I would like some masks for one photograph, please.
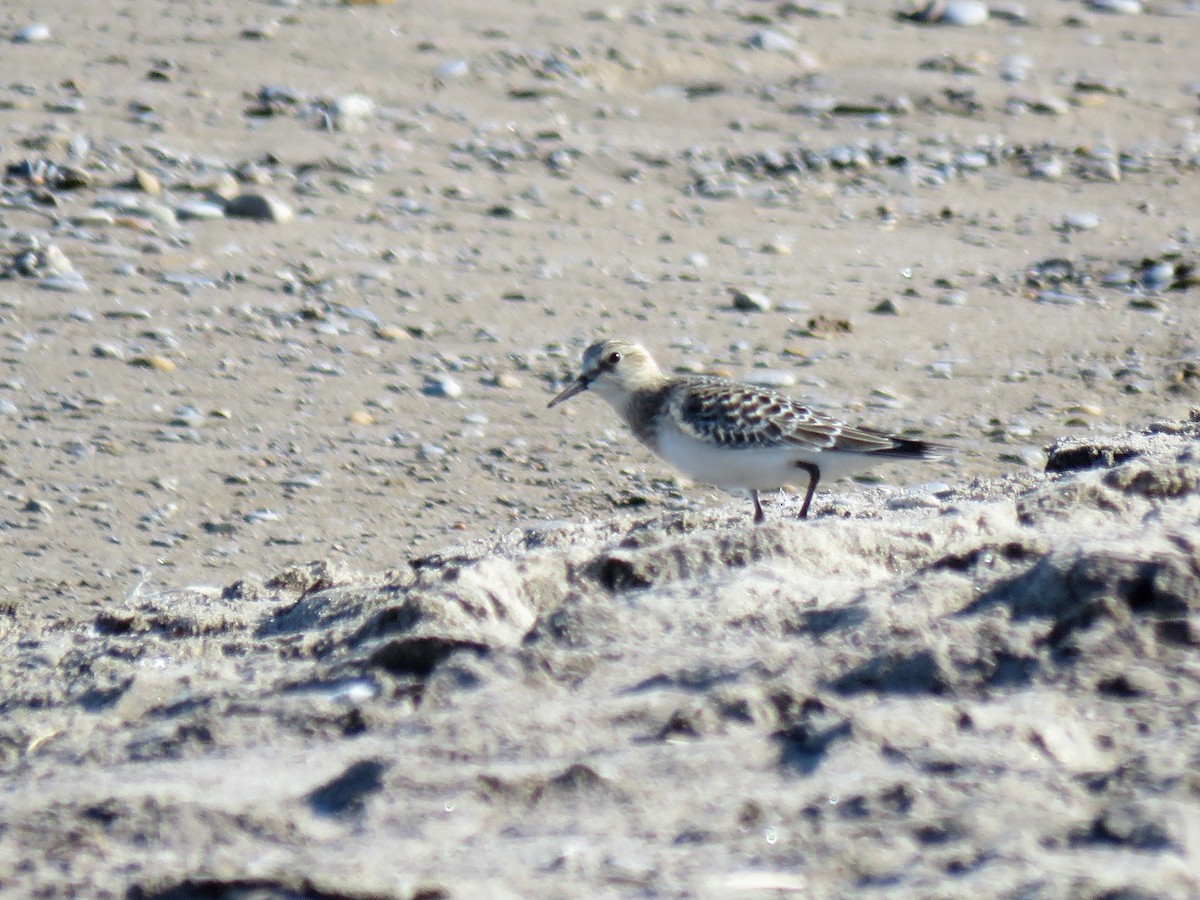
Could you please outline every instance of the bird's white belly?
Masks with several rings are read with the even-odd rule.
[[[770,490],[786,485],[808,485],[809,473],[796,463],[816,464],[823,482],[868,469],[873,462],[867,455],[832,451],[814,451],[792,446],[758,447],[732,449],[698,440],[668,427],[659,437],[658,453],[668,462],[696,481],[729,490],[738,489]]]

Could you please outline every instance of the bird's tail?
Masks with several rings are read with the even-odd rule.
[[[878,455],[907,460],[930,460],[939,459],[952,449],[947,445],[924,440],[892,437],[893,443],[891,447],[878,451]]]

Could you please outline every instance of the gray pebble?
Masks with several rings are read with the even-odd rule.
[[[44,289],[58,292],[69,293],[85,292],[89,291],[89,287],[83,276],[76,272],[66,272],[59,274],[53,274],[44,278],[39,282],[39,286]]]
[[[460,384],[449,376],[430,376],[426,381],[422,390],[427,396],[454,399],[462,396],[463,390]]]
[[[131,307],[129,308],[122,307],[114,309],[108,310],[104,312],[105,318],[116,320],[147,320],[151,318],[151,314],[149,310],[142,308]]]
[[[929,0],[929,2],[905,12],[900,13],[901,18],[924,24],[934,24],[967,27],[980,25],[987,21],[989,14],[987,5],[979,0]]]
[[[258,221],[267,221],[279,223],[290,221],[295,216],[290,208],[276,198],[256,193],[243,193],[229,200],[225,206],[225,216],[250,219]]]
[[[1031,162],[1029,168],[1031,176],[1048,180],[1058,180],[1064,176],[1064,167],[1062,161],[1058,156],[1053,155],[1036,159]]]
[[[312,374],[335,376],[341,376],[345,374],[344,369],[330,362],[318,362],[311,364],[308,368],[308,372]]]
[[[844,18],[846,14],[846,8],[844,4],[839,2],[820,2],[820,0],[803,0],[803,2],[792,2],[785,4],[786,10],[791,14],[801,15],[814,18]]]
[[[1087,0],[1086,4],[1089,9],[1099,12],[1118,15],[1134,15],[1142,12],[1142,6],[1140,0]]]
[[[179,220],[207,220],[225,218],[226,211],[223,205],[207,201],[190,201],[182,203],[175,207],[175,213]]]
[[[987,21],[989,14],[988,6],[978,0],[948,0],[943,7],[937,21],[941,24],[968,27],[980,25]]]
[[[146,199],[131,205],[130,210],[148,217],[170,228],[178,227],[178,219],[174,210],[170,207],[158,201]]]
[[[1035,298],[1036,302],[1064,306],[1074,306],[1081,305],[1085,302],[1085,298],[1081,296],[1060,291],[1046,290],[1038,293]]]
[[[5,398],[0,398],[0,416],[11,418],[19,416],[20,412],[19,408],[11,401]]]
[[[466,60],[458,59],[445,61],[435,69],[435,76],[441,79],[456,78],[464,76],[468,74],[470,69],[469,64]]]
[[[123,360],[124,355],[121,349],[112,344],[100,343],[93,346],[91,352],[94,357],[102,359],[108,359]]]
[[[1030,468],[1039,470],[1044,469],[1047,459],[1047,455],[1041,448],[1033,446],[1026,446],[1017,450],[1017,456],[1024,464]]]
[[[1065,115],[1070,111],[1071,107],[1068,101],[1061,97],[1053,95],[1043,95],[1028,101],[1029,110],[1044,115]]]
[[[766,312],[771,310],[773,305],[769,297],[762,293],[753,291],[743,291],[739,289],[731,288],[729,292],[735,309],[753,312]]]
[[[1028,78],[1029,70],[1034,66],[1031,57],[1015,55],[1007,57],[1000,62],[999,75],[1003,80],[1012,83],[1023,82]]]
[[[17,30],[12,36],[13,43],[38,43],[48,41],[51,37],[51,32],[49,27],[43,24],[35,23],[23,27]]]
[[[75,274],[73,266],[65,253],[55,245],[48,245],[40,254],[38,260],[39,269],[50,275],[64,275]]]
[[[114,216],[106,210],[93,208],[71,218],[72,223],[81,227],[87,227],[108,226],[114,223]]]
[[[189,405],[176,408],[168,424],[177,427],[193,427],[203,422],[204,416],[200,410],[193,406]]]
[[[989,14],[991,18],[1017,24],[1028,24],[1030,20],[1027,10],[1023,4],[1006,2],[990,2],[988,6]]]
[[[1146,267],[1141,273],[1141,281],[1144,287],[1150,290],[1161,290],[1170,286],[1175,281],[1175,266],[1162,260]]]
[[[762,29],[751,34],[746,40],[746,46],[755,49],[773,52],[781,52],[785,53],[793,51],[796,46],[796,42],[785,34],[769,29]]]
[[[1074,231],[1083,231],[1092,230],[1098,227],[1100,223],[1100,219],[1096,214],[1090,213],[1073,213],[1064,216],[1063,223],[1064,229]]]
[[[180,273],[164,273],[160,278],[165,283],[180,288],[186,291],[197,288],[208,288],[215,287],[217,283],[212,277],[198,273],[184,272]]]
[[[331,107],[332,125],[340,131],[358,131],[363,129],[368,121],[375,116],[375,103],[370,97],[360,94],[351,94],[341,96],[335,99]]]

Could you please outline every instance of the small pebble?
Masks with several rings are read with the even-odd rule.
[[[1018,83],[1027,80],[1033,61],[1027,57],[1012,56],[1002,61],[999,68],[999,74],[1002,80],[1012,83]]]
[[[30,498],[22,508],[23,512],[34,514],[51,515],[53,512],[53,506],[46,501],[34,498]]]
[[[939,24],[943,24],[964,27],[971,27],[983,24],[989,17],[989,11],[986,4],[977,0],[948,0],[944,5],[937,20]]]
[[[48,245],[40,256],[39,263],[40,268],[48,274],[71,275],[75,274],[73,266],[63,251],[57,245]]]
[[[276,198],[256,193],[243,193],[229,200],[225,206],[225,216],[280,223],[287,222],[294,218],[294,214],[289,207]]]
[[[351,94],[341,96],[335,99],[331,108],[332,125],[339,131],[359,131],[365,128],[366,124],[375,115],[375,103],[370,97],[360,94]]]
[[[1074,306],[1081,305],[1086,302],[1084,297],[1074,294],[1058,291],[1047,290],[1038,292],[1035,298],[1036,302],[1055,305],[1066,306]]]
[[[1100,219],[1096,214],[1090,213],[1073,213],[1064,216],[1063,223],[1064,229],[1074,231],[1081,231],[1092,230],[1098,227],[1100,223]]]
[[[120,308],[106,310],[103,314],[105,318],[113,320],[137,320],[142,321],[150,319],[152,315],[148,309],[137,307],[122,307]]]
[[[225,218],[226,211],[223,205],[207,201],[187,201],[176,206],[174,211],[179,220],[211,220]]]
[[[900,17],[917,23],[945,25],[964,27],[971,27],[980,25],[987,21],[989,14],[987,5],[979,0],[929,0],[929,2],[901,13]]]
[[[38,285],[45,290],[67,293],[89,292],[90,288],[83,276],[76,272],[66,272],[59,274],[53,274],[43,278]]]
[[[1160,298],[1156,297],[1134,297],[1129,302],[1130,308],[1146,311],[1161,312],[1165,312],[1169,306]]]
[[[144,169],[140,168],[135,168],[132,179],[132,183],[135,187],[143,192],[152,196],[159,196],[162,192],[162,185],[160,180],[151,173]]]
[[[747,47],[764,51],[788,53],[796,49],[796,42],[785,34],[769,29],[763,29],[753,33],[747,38],[745,43]]]
[[[751,291],[744,291],[731,287],[729,291],[734,309],[752,312],[766,312],[771,310],[773,306],[771,299],[761,292]]]
[[[1175,278],[1175,266],[1162,260],[1145,267],[1140,274],[1142,285],[1149,290],[1163,290],[1170,286]]]
[[[203,421],[204,417],[200,410],[194,406],[188,405],[186,406],[178,407],[174,412],[169,422],[173,427],[193,427],[199,424]]]
[[[1062,178],[1065,171],[1062,160],[1057,156],[1050,156],[1034,160],[1029,166],[1030,176],[1049,180],[1057,180]]]
[[[106,210],[94,208],[71,217],[71,222],[76,225],[82,227],[102,227],[114,224],[114,216]]]
[[[959,154],[955,161],[958,168],[964,170],[981,170],[990,166],[991,162],[986,154],[973,151]]]
[[[405,328],[394,325],[379,325],[374,328],[374,333],[377,338],[394,343],[411,339],[410,333]]]
[[[110,359],[123,360],[124,356],[123,352],[114,345],[105,343],[94,344],[91,351],[92,356],[101,359]]]
[[[167,373],[176,371],[177,365],[171,360],[160,355],[149,354],[151,355],[140,355],[129,360],[129,364],[136,367],[153,369],[154,370]]]
[[[365,410],[355,410],[348,415],[347,420],[353,424],[365,426],[369,426],[375,424],[376,420],[374,416],[369,412]]]
[[[49,27],[43,24],[35,23],[23,27],[17,30],[12,36],[12,41],[19,44],[38,43],[48,41],[51,37],[51,31]]]
[[[1025,446],[1017,450],[1016,454],[1018,459],[1029,468],[1039,470],[1044,469],[1047,459],[1047,455],[1042,448],[1033,446]]]
[[[1134,15],[1142,12],[1142,6],[1140,0],[1087,0],[1086,4],[1089,9],[1098,12],[1117,15]]]
[[[428,396],[455,399],[461,397],[463,393],[463,389],[459,383],[449,376],[430,376],[426,381],[422,391]]]
[[[466,60],[456,59],[444,62],[436,68],[434,73],[437,78],[442,79],[458,78],[467,75],[470,70],[469,64]]]

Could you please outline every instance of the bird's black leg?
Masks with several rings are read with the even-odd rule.
[[[759,499],[758,491],[754,489],[750,489],[750,495],[754,505],[754,524],[761,524],[766,519]]]
[[[810,479],[805,498],[799,514],[799,518],[803,519],[807,517],[808,510],[820,477],[820,470],[817,465],[810,463],[799,462],[795,465],[808,473]]]

